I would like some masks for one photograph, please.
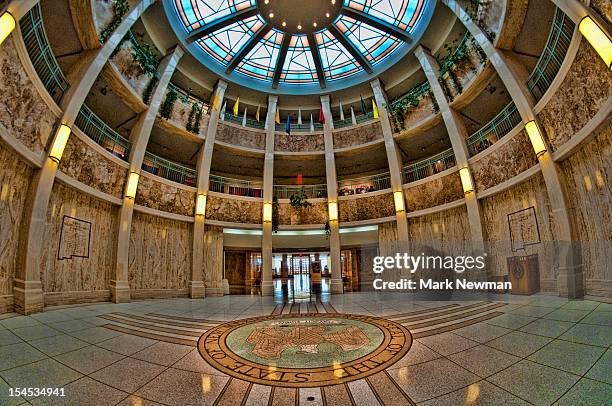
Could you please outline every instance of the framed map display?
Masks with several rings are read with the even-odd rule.
[[[508,214],[508,219],[511,243],[513,252],[525,249],[526,246],[537,244],[541,242],[538,224],[535,209],[534,207],[530,207],[513,213]]]
[[[65,215],[63,216],[60,234],[60,239],[58,251],[58,260],[72,259],[76,257],[85,258],[89,258],[91,227],[91,223],[86,221]]]

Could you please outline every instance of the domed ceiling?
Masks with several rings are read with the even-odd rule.
[[[417,44],[431,18],[435,4],[434,0],[165,0],[164,6],[174,30],[185,46],[204,66],[226,79],[257,90],[291,94],[308,94],[342,89],[363,82],[388,69],[407,55]]]

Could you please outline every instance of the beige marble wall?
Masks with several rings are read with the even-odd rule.
[[[13,36],[9,36],[0,48],[0,82],[2,97],[0,97],[0,131],[15,138],[35,153],[41,153],[44,149],[53,129],[56,118],[39,94],[21,64],[14,45]]]
[[[206,226],[203,262],[204,264],[204,280],[206,288],[218,289],[222,288],[223,270],[223,229],[219,227]],[[210,291],[205,293],[209,295]]]
[[[554,233],[550,210],[550,204],[543,179],[540,174],[528,181],[499,193],[481,200],[483,221],[486,231],[486,237],[490,244],[488,257],[491,273],[497,275],[504,275],[508,273],[507,266],[507,256],[539,254],[541,290],[556,291],[556,275],[552,261],[555,256],[551,250]],[[541,243],[527,246],[523,249],[513,252],[511,244],[508,214],[510,214],[534,206],[536,214]]]
[[[561,85],[552,98],[538,115],[540,122],[543,126],[553,149],[556,150],[574,135],[597,113],[612,94],[612,73],[605,65],[603,61],[583,38],[578,52],[570,69]]]
[[[173,107],[172,114],[169,120],[159,119],[162,123],[167,122],[182,130],[186,130],[186,128],[192,108],[192,102],[186,102],[179,96],[175,103]],[[209,119],[209,116],[203,112],[202,113],[200,123],[200,130],[198,135],[205,135]]]
[[[566,180],[571,216],[576,226],[578,237],[582,242],[582,258],[586,280],[605,280],[612,284],[612,266],[609,255],[612,249],[612,192],[609,184],[612,179],[612,125],[608,125],[590,142],[560,165]],[[608,290],[606,296],[612,296],[612,291]],[[597,294],[597,292],[587,292],[587,294]],[[598,283],[593,283],[596,288]]]
[[[166,212],[187,216],[193,216],[195,211],[195,192],[191,191],[154,179],[154,176],[149,177],[141,173],[136,198],[136,204]]]
[[[127,168],[123,167],[99,153],[74,135],[70,137],[59,165],[59,170],[71,177],[93,188],[116,197],[122,197],[125,181],[127,174]]]
[[[365,144],[376,140],[383,139],[382,127],[379,120],[371,123],[344,130],[337,130],[333,131],[333,140],[334,148],[338,149]]]
[[[109,63],[113,64],[123,78],[141,99],[144,91],[151,78],[145,74],[139,64],[132,58],[133,48],[131,42],[128,39],[121,44],[120,49],[109,61]]]
[[[41,277],[44,293],[107,290],[112,270],[114,269],[118,211],[117,207],[106,202],[89,196],[79,191],[56,182],[53,188],[47,213],[47,218],[45,230],[45,244],[42,261]],[[60,240],[64,215],[91,223],[88,258],[75,257],[60,259]],[[83,240],[78,240],[79,244],[86,248],[87,242]]]
[[[325,150],[323,134],[319,133],[313,134],[296,132],[292,134],[280,133],[275,133],[275,151],[284,152],[300,152],[323,151]]]
[[[310,208],[297,210],[291,207],[290,203],[279,203],[279,224],[284,225],[316,224],[324,224],[327,220],[327,204],[324,202],[314,202]]]
[[[130,238],[129,261],[129,280],[130,288],[138,290],[147,289],[186,289],[188,276],[191,269],[192,259],[192,224],[185,222],[174,221],[136,212],[133,218]]]
[[[262,150],[265,149],[265,133],[261,131],[251,130],[245,127],[240,127],[231,125],[221,122],[219,123],[215,139],[225,143],[249,148]]]
[[[489,1],[479,7],[477,18],[477,22],[481,29],[488,33],[492,33],[497,39],[503,22],[502,19],[506,9],[514,0],[495,0],[493,1]]]
[[[430,95],[426,95],[421,98],[417,107],[410,107],[404,115],[403,129],[408,129],[414,126],[435,114],[434,109],[433,99]],[[400,131],[401,129],[395,121],[396,120],[392,120],[396,131]]]
[[[6,295],[12,295],[12,283],[18,262],[19,227],[23,214],[28,191],[28,186],[33,175],[33,170],[17,157],[15,153],[0,144],[0,297]],[[0,306],[0,313],[12,311],[12,305]]]
[[[591,0],[590,3],[591,8],[595,10],[602,18],[610,24],[612,24],[612,3],[608,0]]]
[[[392,192],[387,194],[377,194],[351,199],[347,199],[339,200],[338,204],[339,208],[339,221],[344,222],[348,222],[382,218],[396,215],[395,211]]]
[[[109,23],[113,20],[114,16],[113,6],[114,0],[93,0],[94,22],[98,35],[107,27]]]
[[[535,153],[525,132],[521,131],[498,148],[490,148],[483,153],[483,157],[476,160],[471,163],[472,173],[477,191],[482,191],[497,185],[514,177],[534,166],[538,163]]]
[[[262,222],[262,202],[255,200],[247,200],[227,198],[209,195],[207,198],[206,218],[212,220],[238,223],[259,224]]]
[[[445,176],[439,177],[418,185],[410,187],[404,189],[404,193],[406,198],[406,206],[408,211],[415,211],[425,209],[452,202],[463,198],[464,196],[460,179],[458,172],[454,172]]]
[[[512,49],[523,28],[528,6],[529,0],[506,0],[506,13],[504,17],[503,24],[498,31],[497,36],[497,40],[496,47],[503,49]],[[500,14],[490,16],[488,19],[496,18],[501,21]],[[489,3],[497,3],[493,1]]]
[[[455,64],[451,69],[458,79],[463,88],[463,92],[470,84],[485,68],[485,64],[481,64],[477,53],[473,50],[471,41],[468,41],[468,59]],[[460,95],[453,82],[449,74],[445,74],[442,80],[449,91],[451,96],[455,98]]]
[[[408,227],[410,240],[427,246],[442,252],[446,255],[467,255],[470,251],[470,245],[467,240],[470,235],[470,230],[466,207],[462,206],[455,208],[435,213],[430,215],[413,218],[408,218]]]

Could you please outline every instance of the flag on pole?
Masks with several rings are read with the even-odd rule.
[[[362,113],[365,114],[367,113],[366,105],[364,101],[362,96],[360,94],[361,103]]]
[[[227,101],[224,101],[221,111],[221,120],[223,121],[225,120],[225,116],[227,104]]]
[[[321,124],[325,124],[325,117],[322,106],[321,105],[320,109],[318,122]]]
[[[239,114],[239,104],[240,98],[238,97],[235,102],[233,109],[233,115],[236,116]]]
[[[291,125],[290,118],[291,118],[290,114],[288,114],[286,123],[285,132],[290,135],[291,133]]]
[[[342,103],[340,101],[340,120],[344,121],[345,119]]]
[[[301,107],[300,108],[299,106],[298,111],[298,116],[297,123],[300,127],[302,124]]]
[[[372,98],[373,118],[374,117],[375,119],[379,118],[379,112],[376,104],[374,98]]]
[[[257,122],[261,121],[260,120],[260,105],[258,105],[255,117]]]
[[[247,108],[245,105],[244,112],[242,123],[243,126],[246,126],[247,120]]]
[[[314,125],[313,116],[311,112],[310,117],[310,131],[313,132],[314,132]]]
[[[352,124],[355,125],[357,124],[356,118],[353,106],[351,104],[351,110],[350,108],[351,113],[351,116]]]
[[[214,98],[213,103],[213,111],[217,111],[218,110],[219,98],[219,94],[217,93]]]
[[[279,124],[281,123],[280,118],[280,112],[278,108],[277,107],[275,121],[278,125]]]

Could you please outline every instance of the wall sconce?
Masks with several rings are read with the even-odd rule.
[[[263,208],[263,222],[266,223],[271,223],[272,221],[272,203],[264,203]]]
[[[15,28],[16,24],[14,17],[8,12],[4,12],[0,17],[0,44],[2,44],[5,40]]]
[[[474,188],[471,176],[468,167],[464,167],[459,170],[459,172],[464,193],[464,194],[468,194],[474,192]]]
[[[200,216],[204,216],[206,211],[206,202],[207,196],[204,194],[200,194],[197,196],[196,205],[196,215]]]
[[[57,131],[56,136],[51,148],[49,156],[52,160],[58,163],[61,159],[66,145],[68,140],[71,133],[71,128],[63,123]]]
[[[396,213],[400,213],[405,211],[404,198],[403,191],[395,191],[393,195],[394,197],[394,201]]]
[[[612,41],[598,24],[589,16],[585,16],[581,21],[578,29],[604,61],[609,68],[612,69]]]
[[[546,146],[539,128],[535,121],[532,120],[525,124],[525,130],[526,130],[536,155],[538,157],[545,153],[547,150]]]
[[[330,222],[334,221],[338,221],[338,207],[337,202],[328,202],[328,214],[329,220]]]
[[[128,178],[128,180],[125,193],[125,197],[130,199],[134,199],[136,195],[137,188],[140,176],[139,173],[133,172],[131,172]]]

